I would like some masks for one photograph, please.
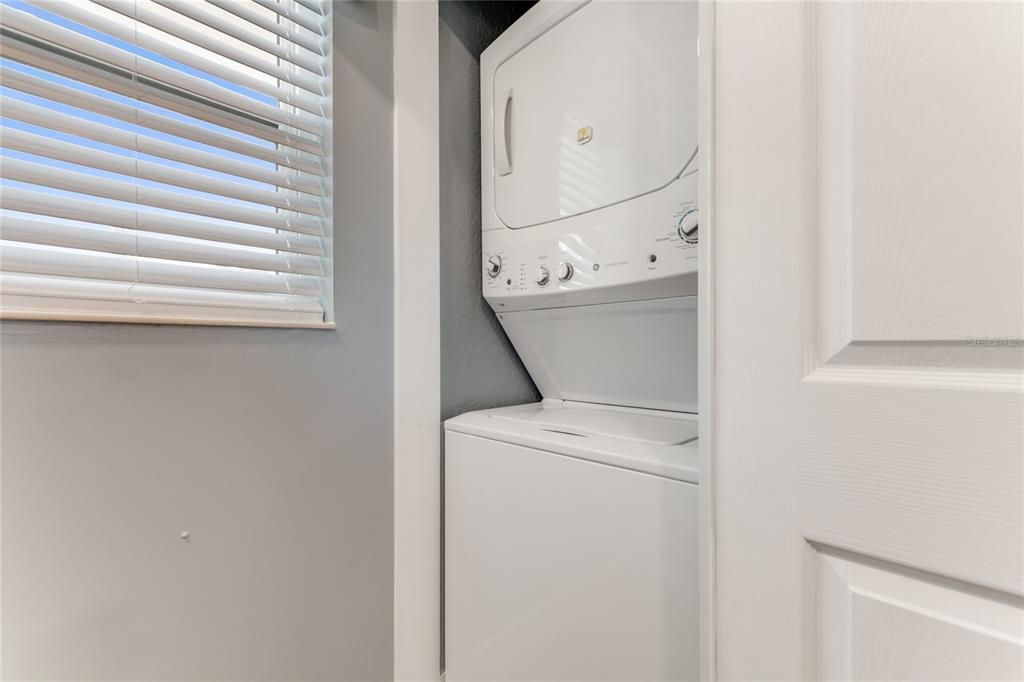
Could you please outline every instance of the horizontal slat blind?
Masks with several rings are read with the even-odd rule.
[[[330,139],[330,2],[319,0],[0,0],[0,314],[6,318],[137,321],[280,326],[331,326],[332,284],[329,157]]]

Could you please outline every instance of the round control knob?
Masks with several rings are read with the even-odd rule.
[[[698,241],[698,209],[692,208],[685,212],[678,222],[677,231],[681,239],[690,244],[696,244]]]
[[[549,272],[546,266],[541,265],[539,268],[537,273],[536,282],[539,286],[543,286],[547,285],[550,279]]]
[[[485,263],[485,267],[487,274],[490,278],[495,278],[500,274],[502,267],[502,260],[500,256],[495,255],[488,258]]]
[[[574,269],[571,263],[565,262],[561,262],[558,268],[558,279],[563,282],[570,280],[574,273]]]

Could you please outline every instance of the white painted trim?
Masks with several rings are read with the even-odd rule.
[[[394,387],[394,680],[438,680],[440,676],[440,367],[439,252],[439,79],[438,10],[437,1],[394,2],[394,238],[395,294],[394,323],[395,344]]]
[[[4,639],[3,622],[3,580],[2,576],[3,572],[3,543],[2,522],[0,522],[0,680],[8,679],[4,673],[3,660],[3,643]],[[2,448],[0,448],[0,472],[3,471],[2,459],[3,460]],[[2,473],[0,473],[0,491],[2,491]],[[2,492],[0,492],[0,509],[2,509]],[[2,410],[2,400],[0,400],[0,410]],[[2,373],[2,367],[0,367],[0,373]],[[2,521],[2,515],[0,515],[0,521]]]
[[[699,175],[698,204],[700,211],[700,239],[698,285],[698,327],[699,463],[699,554],[701,558],[699,576],[700,646],[700,676],[702,680],[717,680],[716,642],[715,579],[715,498],[716,484],[714,454],[715,300],[714,238],[715,200],[714,185],[715,163],[715,137],[714,114],[715,74],[714,51],[715,5],[714,0],[701,0],[699,7],[698,116]]]

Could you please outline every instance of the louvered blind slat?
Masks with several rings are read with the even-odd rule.
[[[242,249],[167,236],[122,230],[103,226],[8,216],[4,223],[4,240],[88,250],[114,254],[133,255],[197,263],[322,276],[323,266],[321,259],[314,256],[249,249]]]
[[[243,94],[186,72],[157,62],[38,18],[24,11],[0,5],[0,19],[5,29],[13,30],[18,36],[6,35],[0,43],[0,55],[60,74],[72,79],[109,90],[232,129],[242,130],[269,140],[318,153],[320,148],[317,140],[283,133],[271,122],[317,135],[321,132],[322,119],[318,116],[288,112],[280,107]]]
[[[239,2],[235,0],[206,0],[211,4],[236,16],[240,19],[252,25],[277,36],[284,40],[302,47],[316,54],[323,55],[326,47],[324,38],[292,21],[278,22],[276,17],[268,16],[265,10],[254,2]]]
[[[325,32],[323,16],[311,11],[300,3],[291,3],[278,0],[254,0],[260,5],[272,11],[286,21],[290,21],[299,26],[305,28],[318,36],[323,36]]]
[[[44,77],[24,73],[0,66],[0,85],[54,102],[66,105],[136,125],[141,128],[164,133],[253,159],[269,162],[284,167],[320,175],[324,172],[318,157],[290,149],[268,145],[199,125],[147,110],[141,110],[136,106],[49,81]]]
[[[52,194],[14,187],[5,187],[0,194],[5,210],[40,216],[48,216],[123,228],[228,243],[243,246],[317,255],[324,255],[324,241],[317,236],[307,236],[300,233],[277,230],[268,230],[257,227],[219,221],[199,220],[170,212],[157,213],[128,206],[107,205],[85,200],[63,197],[57,202]]]
[[[239,22],[235,16],[211,6],[205,2],[183,2],[179,0],[152,0],[156,3],[193,20],[199,24],[216,30],[225,35],[238,39],[266,53],[305,69],[317,75],[324,75],[324,62],[320,54],[295,46],[284,47],[279,43],[276,36],[270,34],[264,35],[255,34],[243,22]],[[212,44],[210,49],[216,49]]]
[[[53,248],[42,245],[7,242],[0,254],[0,270],[6,272],[78,277],[217,289],[309,295],[318,295],[320,290],[317,278],[303,275],[284,274],[237,268],[213,267],[197,263],[185,263],[68,248]]]
[[[0,118],[0,314],[7,318],[111,320],[254,325],[322,326],[331,324],[331,236],[327,147],[330,137],[330,3],[305,0],[0,0]]]
[[[122,180],[66,169],[55,170],[52,166],[18,158],[5,158],[0,166],[0,175],[7,179],[79,194],[85,194],[125,202],[225,220],[321,236],[322,225],[319,220],[298,214],[250,207],[246,205],[197,196],[193,194],[160,189],[129,180]]]
[[[305,110],[319,116],[322,103],[319,97],[287,86],[278,85],[275,80],[253,75],[239,65],[213,59],[193,49],[177,45],[167,39],[154,34],[138,35],[140,25],[149,25],[136,15],[147,16],[154,22],[159,22],[160,16],[153,17],[147,12],[148,6],[140,2],[128,4],[123,2],[105,3],[70,2],[66,0],[25,0],[30,4],[122,40],[131,41],[138,39],[144,42],[148,50],[226,81],[265,95],[279,101]],[[103,8],[108,5],[125,13],[113,13]],[[124,17],[138,20],[134,21],[124,21]]]
[[[209,290],[92,279],[61,278],[0,272],[0,289],[3,293],[7,317],[22,319],[49,319],[198,324],[223,324],[253,326],[284,326],[323,327],[321,302],[316,297]]]
[[[331,1],[329,0],[296,0],[296,3],[322,16],[326,14],[325,5]]]
[[[324,195],[321,182],[309,175],[272,169],[251,163],[240,162],[215,153],[206,152],[150,136],[95,122],[87,127],[81,126],[79,118],[9,97],[3,104],[3,117],[44,127],[50,130],[78,136],[113,146],[190,165],[217,171],[221,173],[318,196]]]
[[[287,50],[281,49],[280,54],[276,56],[258,49],[253,49],[252,45],[241,45],[228,34],[224,34],[215,42],[205,41],[204,37],[211,27],[191,19],[183,19],[184,13],[175,15],[173,9],[161,7],[157,2],[128,4],[122,0],[95,0],[96,4],[135,19],[168,35],[190,44],[201,42],[208,52],[303,89],[317,95],[323,95],[321,74],[302,69],[297,69],[279,61],[287,56]],[[176,5],[186,9],[192,5],[180,2]],[[230,28],[231,24],[225,24],[223,28]],[[278,43],[273,43],[274,48],[279,48]]]
[[[321,202],[313,199],[304,199],[271,189],[263,189],[252,185],[229,181],[125,155],[86,148],[80,145],[17,129],[0,127],[0,139],[3,147],[48,158],[115,173],[244,201],[318,216],[322,215],[323,209]],[[66,183],[68,179],[55,179],[57,186]]]

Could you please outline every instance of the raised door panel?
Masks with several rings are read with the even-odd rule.
[[[891,566],[870,565],[835,556],[821,555],[819,615],[822,641],[827,643],[820,653],[820,678],[830,680],[1024,680],[1024,619],[1018,603],[984,591],[966,591],[951,583],[941,584]]]
[[[810,235],[818,266],[810,270],[812,324],[806,340],[808,367],[800,388],[800,529],[806,539],[1019,595],[1024,593],[1024,259],[1022,80],[1024,74],[1022,4],[933,6],[908,2],[816,5],[807,15],[812,65],[807,77],[816,124],[814,206]]]
[[[973,339],[1018,339],[1024,335],[1024,308],[1019,303],[1024,284],[1021,256],[1024,251],[1024,35],[1024,5],[1017,3],[826,3],[817,8],[818,167],[823,250],[832,253],[824,262],[842,281],[830,288],[829,309],[845,316],[849,343],[961,342]]]
[[[1020,595],[1024,593],[1024,440],[1020,429],[1024,406],[1020,393],[979,385],[935,385],[878,372],[818,372],[805,379],[801,396],[801,415],[808,427],[800,436],[800,530],[810,540]]]
[[[1019,304],[1024,281],[1020,255],[1024,252],[1022,85],[1022,5],[1018,3],[865,3],[852,9],[855,51],[852,90],[855,149],[853,164],[854,223],[853,266],[855,289],[853,320],[855,338],[869,340],[957,340],[1024,335],[1024,309]]]

